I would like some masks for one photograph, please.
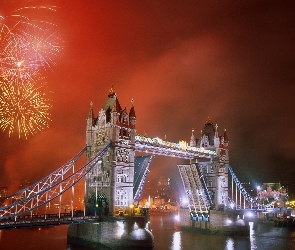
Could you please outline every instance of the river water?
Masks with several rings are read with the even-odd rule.
[[[196,232],[176,231],[173,226],[174,220],[174,215],[152,214],[150,222],[150,229],[154,237],[154,250],[188,250],[192,249],[209,250],[232,250],[236,249],[241,250],[255,249],[260,250],[295,250],[295,228],[276,227],[271,223],[260,223],[250,226],[250,237],[240,236],[220,236],[195,233]],[[70,246],[67,243],[67,230],[68,226],[65,225],[61,226],[57,226],[37,228],[32,228],[8,230],[0,230],[0,249],[5,250],[90,250],[85,248]]]

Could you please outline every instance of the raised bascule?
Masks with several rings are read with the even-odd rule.
[[[247,192],[229,164],[229,142],[226,130],[219,134],[217,126],[208,118],[199,138],[196,140],[193,129],[189,144],[182,140],[178,142],[171,142],[157,138],[151,138],[137,134],[136,129],[136,115],[133,99],[129,111],[121,106],[113,86],[109,92],[105,103],[95,117],[92,102],[86,122],[86,146],[81,151],[65,164],[41,180],[7,197],[0,208],[0,228],[14,228],[27,226],[69,224],[68,238],[72,243],[96,245],[114,246],[123,242],[130,247],[130,243],[134,230],[141,229],[140,234],[144,233],[141,243],[145,245],[152,240],[149,232],[145,230],[139,215],[134,217],[133,209],[139,202],[153,157],[157,155],[182,158],[188,163],[177,165],[189,203],[187,207],[179,207],[180,220],[177,225],[181,228],[194,228],[216,233],[221,232],[244,234],[248,229],[246,224],[241,221],[246,210],[265,211],[274,207],[272,202],[267,207],[260,203],[257,197],[253,197]],[[84,190],[84,203],[83,214],[75,212],[75,186],[83,182]],[[63,196],[69,193],[69,213],[62,213],[61,209]],[[81,168],[75,168],[76,163],[86,152],[86,161]],[[49,214],[48,210],[54,203],[58,209],[58,214]],[[112,232],[121,232],[123,227],[126,234],[121,234],[114,242]],[[99,224],[89,223],[99,219]],[[43,208],[43,215],[38,214]],[[135,239],[137,246],[139,242]],[[229,191],[229,181],[231,186]]]

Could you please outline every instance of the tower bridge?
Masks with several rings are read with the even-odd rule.
[[[54,203],[58,204],[57,218],[62,218],[61,204],[63,196],[68,192],[70,197],[70,217],[78,216],[74,213],[75,188],[80,181],[84,182],[84,196],[83,221],[98,215],[114,215],[121,211],[130,211],[130,207],[140,200],[145,181],[154,155],[161,155],[189,160],[189,164],[178,165],[180,176],[189,201],[188,208],[192,220],[196,219],[193,215],[202,214],[202,219],[208,218],[210,211],[231,209],[233,204],[241,209],[258,207],[257,199],[249,194],[238,179],[229,163],[229,142],[226,129],[220,134],[217,126],[207,119],[200,138],[196,139],[193,130],[189,144],[182,140],[178,142],[171,142],[158,138],[151,138],[137,134],[136,129],[136,116],[133,101],[130,110],[122,109],[115,90],[111,88],[106,101],[95,117],[93,110],[93,106],[91,102],[86,124],[86,146],[81,151],[65,164],[46,177],[32,185],[7,197],[0,210],[0,224],[8,220],[15,222],[21,217],[33,216],[38,209],[43,211],[45,220],[48,209]],[[86,152],[86,164],[75,170],[75,164]],[[236,194],[229,194],[229,174],[231,178],[232,190],[236,187]],[[145,154],[137,157],[137,152]],[[240,199],[237,198],[239,191]]]
[[[98,113],[97,117],[94,116],[93,108],[91,102],[89,114],[87,119],[86,138],[86,154],[88,160],[105,147],[105,145],[111,143],[111,147],[98,164],[98,166],[89,172],[86,178],[86,207],[92,213],[91,197],[94,197],[98,193],[106,198],[110,211],[114,214],[119,210],[128,210],[129,206],[134,203],[134,194],[138,191],[134,189],[134,175],[137,170],[137,166],[135,166],[136,152],[142,152],[153,155],[162,155],[181,158],[190,160],[190,164],[179,166],[179,171],[190,201],[190,209],[196,212],[209,212],[208,206],[216,208],[227,206],[228,186],[228,165],[229,161],[228,148],[228,138],[225,130],[222,136],[218,134],[217,124],[215,127],[211,121],[207,119],[201,138],[197,141],[192,130],[191,140],[189,146],[185,141],[171,142],[157,138],[151,138],[136,134],[136,117],[133,101],[129,112],[126,108],[122,109],[117,96],[113,88],[109,92],[108,97],[103,107]],[[142,190],[143,181],[139,187]],[[192,170],[197,168],[199,172]]]

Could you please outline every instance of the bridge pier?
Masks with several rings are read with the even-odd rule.
[[[105,217],[99,222],[95,223],[73,224],[69,225],[67,236],[68,243],[72,245],[102,249],[153,249],[154,238],[152,234],[147,227],[148,223],[146,217],[141,216],[139,217],[128,217],[123,216],[121,217]]]
[[[248,223],[243,219],[245,213],[241,210],[229,211],[222,211],[210,210],[209,221],[192,220],[190,216],[189,208],[179,208],[179,221],[175,222],[175,228],[182,230],[197,231],[197,232],[213,234],[222,235],[239,235],[248,236],[250,232]]]

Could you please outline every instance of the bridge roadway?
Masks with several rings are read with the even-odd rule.
[[[75,224],[79,224],[91,222],[100,221],[101,220],[101,216],[74,216],[73,217],[71,213],[61,213],[59,218],[59,214],[49,214],[26,216],[16,217],[16,219],[9,219],[1,220],[0,223],[0,230],[7,229],[25,228],[32,227],[54,226],[58,225]]]

